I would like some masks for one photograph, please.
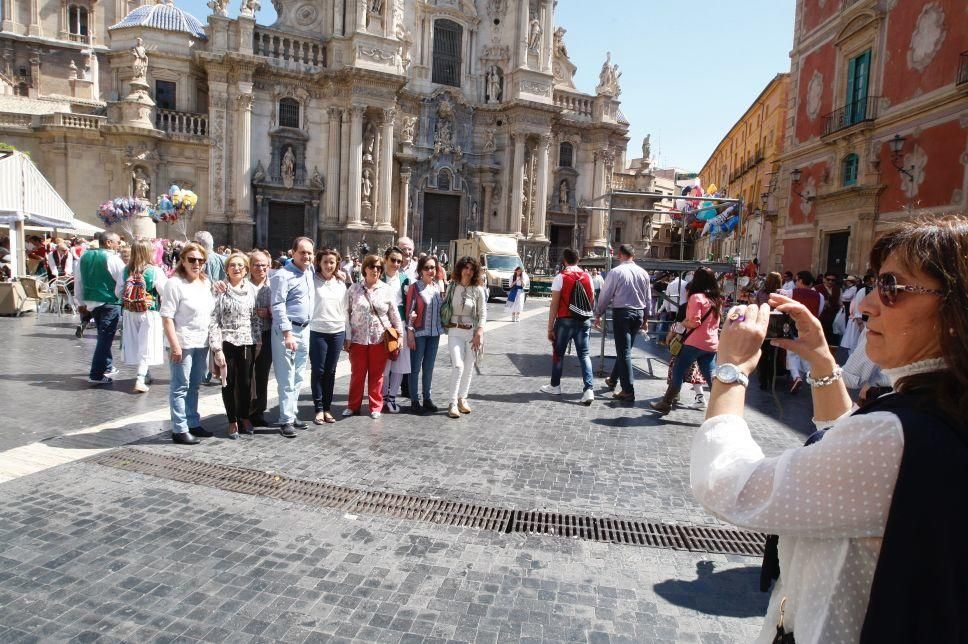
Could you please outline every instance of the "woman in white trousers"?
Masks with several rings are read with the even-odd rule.
[[[457,261],[447,291],[447,295],[452,313],[449,321],[446,325],[448,336],[448,349],[452,363],[448,417],[457,418],[472,411],[467,402],[476,353],[482,346],[484,326],[486,322],[486,304],[487,298],[485,290],[481,285],[481,269],[479,263],[471,257],[464,256]]]

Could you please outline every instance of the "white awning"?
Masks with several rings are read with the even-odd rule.
[[[0,223],[9,224],[18,221],[28,222],[37,225],[67,229],[74,228],[74,213],[34,164],[27,156],[18,151],[0,159]]]

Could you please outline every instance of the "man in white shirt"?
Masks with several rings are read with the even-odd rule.
[[[411,283],[416,282],[418,278],[417,271],[417,260],[414,256],[414,250],[415,246],[413,240],[408,237],[404,236],[399,238],[396,245],[400,248],[403,254],[403,263],[400,269],[409,279]]]

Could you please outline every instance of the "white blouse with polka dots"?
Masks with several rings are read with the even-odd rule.
[[[888,412],[875,412],[858,416],[846,415],[836,420],[821,441],[810,446],[789,450],[776,457],[766,458],[753,438],[743,417],[724,414],[704,421],[694,438],[691,455],[691,486],[699,502],[716,517],[744,528],[780,535],[778,547],[781,576],[773,591],[758,643],[770,643],[775,635],[781,601],[785,596],[784,621],[787,632],[793,630],[798,644],[854,643],[859,640],[903,449],[903,429],[897,416]]]

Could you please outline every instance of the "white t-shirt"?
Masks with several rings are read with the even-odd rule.
[[[313,281],[315,289],[314,307],[310,324],[310,330],[319,333],[338,333],[345,330],[345,297],[347,288],[345,283],[335,277],[329,280],[323,280],[321,275],[316,274]]]
[[[165,286],[159,313],[162,318],[173,319],[179,345],[183,350],[207,347],[209,326],[215,302],[208,280],[197,279],[189,283],[179,276],[173,276]]]
[[[563,287],[563,272],[581,272],[584,270],[576,265],[574,266],[567,266],[553,278],[551,289],[552,292],[561,291]]]

